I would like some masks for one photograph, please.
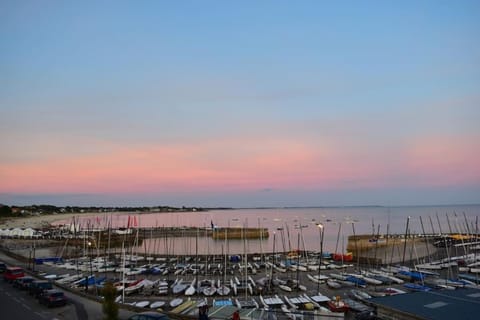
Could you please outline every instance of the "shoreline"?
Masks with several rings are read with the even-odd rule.
[[[64,213],[44,215],[33,216],[11,217],[7,217],[3,219],[0,223],[0,229],[16,228],[17,227],[25,228],[30,227],[36,229],[40,229],[49,227],[56,221],[69,219],[75,216],[84,216],[97,215],[97,212],[87,212],[83,213]],[[121,213],[119,212],[114,212],[113,214]],[[125,212],[121,212],[122,214]]]

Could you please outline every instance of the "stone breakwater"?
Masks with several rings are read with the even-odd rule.
[[[437,253],[440,249],[433,244],[434,240],[434,236],[425,236],[408,235],[405,239],[404,235],[392,235],[388,236],[382,235],[377,236],[367,235],[356,235],[348,237],[347,251],[352,252],[354,261],[363,264],[382,264],[401,263],[402,261],[411,260],[415,258],[422,259]]]

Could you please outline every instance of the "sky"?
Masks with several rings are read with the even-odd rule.
[[[89,1],[4,1],[0,1],[0,204],[19,205],[46,203],[58,205],[144,205],[256,207],[274,206],[399,205],[480,203],[480,1]]]

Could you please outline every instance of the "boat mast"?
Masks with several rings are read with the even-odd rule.
[[[405,262],[406,247],[407,243],[408,228],[409,226],[410,216],[408,216],[407,219],[405,231],[404,238],[404,246],[403,250],[402,265],[403,266]]]
[[[353,234],[355,241],[354,240],[355,246],[355,254],[357,258],[357,270],[360,270],[360,256],[358,248],[358,243],[355,232],[354,222],[352,220],[352,228]]]
[[[337,235],[337,237],[335,250],[335,254],[338,254],[338,248],[340,235],[342,223],[340,221]]]
[[[197,288],[199,288],[198,281],[198,273],[200,272],[199,268],[198,259],[198,241],[199,229],[197,226],[197,230],[195,240],[195,270],[196,270],[195,274],[196,284]],[[198,298],[199,291],[200,290],[196,290],[197,296]]]
[[[429,244],[428,237],[426,235],[423,223],[422,217],[420,215],[419,217],[420,221],[423,235],[424,235],[426,242],[426,249],[429,263],[430,261],[431,263],[431,258],[429,250]]]
[[[298,249],[297,256],[297,260],[296,277],[297,288],[299,291],[299,284],[300,286],[299,277],[300,255],[300,233],[298,233],[297,236],[297,245]],[[301,227],[300,225],[300,229],[301,231]]]
[[[244,230],[243,234],[244,238],[244,250],[245,268],[245,285],[244,283],[245,289],[245,301],[247,301],[248,295],[248,266],[247,247],[246,231],[247,225],[247,220],[244,224]]]

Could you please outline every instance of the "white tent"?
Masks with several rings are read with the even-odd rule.
[[[37,232],[34,229],[30,228],[25,228],[25,230],[24,228],[19,236],[24,237],[33,237],[33,235]]]

